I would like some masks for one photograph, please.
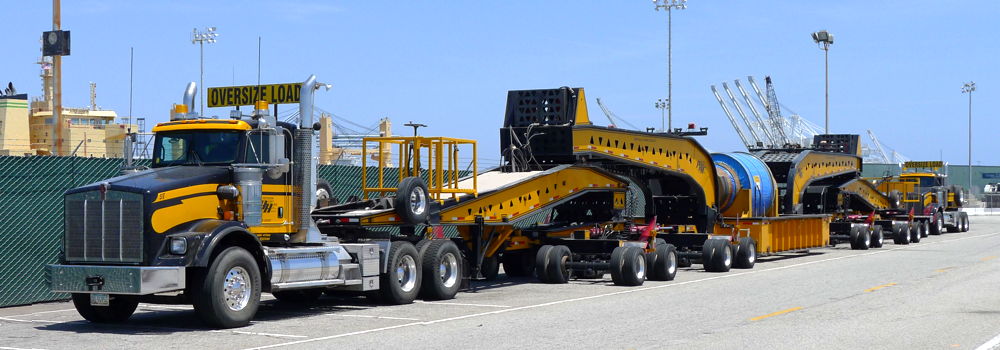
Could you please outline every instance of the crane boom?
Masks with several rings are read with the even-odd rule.
[[[746,136],[741,129],[738,122],[735,119],[714,85],[712,85],[711,89],[717,100],[732,124],[739,137],[745,146],[749,149],[751,148],[751,144],[747,140]]]
[[[723,82],[722,85],[723,89],[726,93],[730,99],[738,113],[746,125],[749,132],[752,138],[753,138],[754,144],[758,144],[762,142],[762,140],[755,130],[754,125],[747,116],[745,112],[743,111],[734,95],[725,82]]]
[[[734,80],[735,85],[742,96],[746,104],[757,121],[758,126],[764,134],[764,135],[772,145],[777,143],[774,138],[771,134],[766,128],[766,124],[761,116],[759,112],[745,90],[742,86],[739,80]],[[747,78],[752,80],[752,76]]]
[[[776,132],[775,134],[782,144],[786,144],[790,142],[784,130],[784,121],[780,113],[780,105],[777,99],[776,93],[771,79],[769,76],[765,76],[768,104],[768,112],[770,116],[772,127]]]
[[[875,148],[879,153],[881,157],[886,164],[891,163],[891,161],[885,152],[881,144],[873,132],[870,129],[866,130],[869,137],[870,137]]]

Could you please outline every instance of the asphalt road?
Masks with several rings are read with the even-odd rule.
[[[273,348],[292,349],[339,348],[370,349],[523,348],[682,349],[819,349],[866,348],[889,349],[997,349],[1000,334],[1000,217],[972,217],[972,231],[927,237],[919,244],[900,246],[887,241],[885,248],[855,252],[844,246],[760,259],[755,269],[715,273],[683,268],[672,282],[647,282],[643,287],[617,287],[608,280],[575,280],[566,285],[543,285],[527,279],[505,279],[493,284],[477,284],[477,291],[460,293],[455,300],[398,306],[371,305],[364,299],[325,298],[308,306],[289,305],[267,298],[252,326],[231,330],[211,330],[202,326],[188,306],[141,305],[130,323],[122,325],[95,325],[82,320],[69,303],[61,302],[0,309],[0,349],[212,348],[217,349]]]

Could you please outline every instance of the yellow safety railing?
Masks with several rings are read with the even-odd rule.
[[[447,195],[456,200],[460,194],[470,194],[478,197],[477,149],[476,141],[472,140],[446,137],[367,137],[362,139],[362,187],[364,199],[368,199],[372,193],[382,196],[395,193],[398,188],[385,186],[386,160],[381,157],[386,147],[398,146],[399,182],[408,177],[421,177],[426,181],[429,194],[434,200],[443,201]],[[472,161],[471,168],[472,184],[471,188],[461,188],[459,184],[459,148],[464,145],[472,145]],[[371,141],[377,143],[378,160],[377,175],[377,185],[373,187],[368,186],[368,145]],[[427,174],[421,174],[421,170],[425,170]]]

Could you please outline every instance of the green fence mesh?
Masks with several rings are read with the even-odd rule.
[[[44,273],[44,265],[56,262],[61,249],[63,204],[62,195],[68,189],[116,176],[122,163],[122,159],[109,159],[70,157],[22,157],[0,156],[0,221],[0,278],[0,306],[20,305],[43,301],[63,299],[67,296],[49,292]],[[318,176],[330,182],[334,197],[342,201],[352,196],[361,196],[360,185],[361,168],[353,166],[319,166]],[[386,169],[385,186],[395,186],[398,181],[397,169]],[[377,178],[372,175],[369,184],[375,186]],[[140,160],[138,165],[149,165]],[[374,175],[374,168],[369,168],[370,173]]]

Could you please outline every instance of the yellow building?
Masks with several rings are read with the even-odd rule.
[[[62,108],[58,132],[55,127],[56,122],[53,116],[53,88],[52,67],[45,57],[39,61],[42,67],[40,76],[42,80],[43,94],[41,98],[34,98],[30,105],[30,129],[30,147],[36,154],[47,155],[116,158],[123,157],[124,138],[129,131],[137,131],[136,126],[115,121],[118,117],[114,111],[100,109],[96,104],[96,85],[92,83],[90,94],[91,106],[87,108]],[[57,144],[62,145],[53,151]]]
[[[330,115],[324,114],[319,117],[319,122],[321,126],[319,136],[320,137],[319,164],[330,165],[336,164],[347,165],[361,165],[360,158],[362,151],[361,137],[362,138],[368,135],[349,135],[348,138],[353,138],[357,148],[343,148],[335,146],[333,142],[336,136],[332,119]],[[379,122],[379,136],[392,136],[391,125],[391,121],[387,118],[382,118]],[[392,167],[392,149],[386,148],[381,151],[381,156],[385,161],[385,166]],[[369,164],[373,164],[377,165],[380,154],[377,150],[368,150],[369,158]]]
[[[23,94],[18,95],[0,95],[0,156],[14,155],[19,156],[27,155],[35,153],[31,150],[28,131],[29,121],[29,113],[27,95]]]

